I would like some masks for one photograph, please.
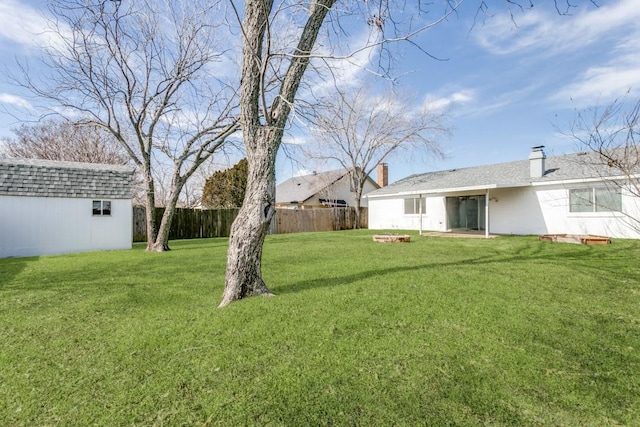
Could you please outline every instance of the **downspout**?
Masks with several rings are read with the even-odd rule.
[[[489,238],[490,231],[489,228],[489,222],[490,224],[489,217],[489,211],[490,211],[489,207],[490,197],[490,193],[489,189],[486,190],[485,201],[485,238]]]

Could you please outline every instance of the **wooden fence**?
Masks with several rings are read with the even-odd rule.
[[[226,209],[210,210],[188,209],[177,208],[175,212],[169,234],[169,240],[182,239],[218,237],[229,237],[231,225],[237,214],[240,209]],[[146,241],[146,232],[145,207],[134,207],[133,214],[133,242]],[[159,226],[165,208],[156,208],[155,213],[156,222]]]
[[[278,209],[272,227],[276,229],[278,234],[319,231],[346,230],[355,228],[355,220],[356,218],[355,209],[347,207],[341,208],[303,209],[298,210],[286,209]],[[368,214],[367,208],[361,208],[360,217],[360,228],[367,228],[368,222]]]
[[[299,210],[277,209],[276,214],[272,222],[270,232],[274,234],[320,231],[343,230],[355,228],[355,210],[351,208],[324,208],[322,209],[303,209]],[[178,208],[175,213],[169,235],[169,240],[182,239],[219,237],[229,237],[231,225],[238,213],[239,209],[200,210],[196,209],[182,209]],[[133,207],[133,242],[139,242],[146,241],[145,207]],[[360,228],[367,228],[368,222],[367,208],[361,208]],[[155,212],[156,222],[159,226],[165,208],[156,208]]]

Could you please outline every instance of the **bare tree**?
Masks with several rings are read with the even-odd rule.
[[[243,48],[240,105],[243,136],[249,169],[245,200],[231,230],[227,264],[225,289],[220,307],[239,299],[254,295],[271,295],[261,276],[262,246],[275,210],[275,160],[299,88],[312,57],[320,57],[321,53],[314,51],[324,22],[330,15],[335,32],[324,37],[323,42],[338,38],[347,34],[341,27],[340,17],[364,16],[373,32],[366,46],[382,45],[387,41],[407,40],[435,23],[431,21],[417,27],[414,20],[409,26],[388,25],[403,34],[385,35],[386,22],[393,23],[393,11],[408,12],[403,6],[388,1],[372,2],[347,2],[331,13],[338,2],[334,0],[314,0],[292,4],[285,2],[277,3],[273,0],[245,0],[242,10],[244,17],[240,18],[240,8],[231,0],[241,26]],[[437,21],[448,15],[457,7],[457,3],[447,1],[444,5],[444,13]],[[419,15],[426,12],[419,1],[414,12]]]
[[[113,136],[102,128],[89,125],[84,125],[63,120],[50,119],[34,124],[23,124],[11,131],[15,134],[15,138],[2,138],[6,152],[9,156],[17,158],[34,158],[52,160],[111,164],[125,164],[130,163],[129,157]]]
[[[430,109],[428,105],[412,111],[412,107],[405,101],[408,97],[398,97],[390,91],[376,96],[364,86],[324,99],[311,128],[313,139],[303,149],[306,156],[316,160],[338,163],[349,172],[354,192],[356,218],[359,219],[362,194],[365,183],[370,173],[390,156],[403,152],[414,155],[427,154],[443,156],[436,138],[446,135],[449,131],[445,124],[444,110]],[[359,220],[355,226],[359,227]]]
[[[146,191],[147,250],[158,251],[168,250],[168,234],[176,205],[183,187],[200,165],[221,148],[238,128],[236,89],[215,73],[214,63],[222,60],[224,40],[215,39],[224,33],[224,11],[220,14],[221,2],[195,0],[190,2],[141,0],[137,2],[91,0],[54,0],[50,8],[56,19],[51,25],[57,41],[45,49],[42,61],[47,69],[47,76],[37,81],[24,65],[23,84],[35,94],[52,103],[57,113],[74,117],[78,121],[103,128],[117,140],[141,172]],[[171,167],[166,208],[160,224],[156,224],[154,212],[156,194],[154,171],[160,164]]]
[[[586,155],[580,157],[581,164],[602,178],[609,188],[619,195],[625,194],[632,200],[640,200],[640,99],[629,105],[626,98],[621,98],[602,108],[595,107],[579,112],[570,129],[568,136],[576,142]],[[640,218],[635,215],[640,206],[628,206],[629,212],[622,207],[616,211],[623,216],[627,225],[636,230],[640,230]]]

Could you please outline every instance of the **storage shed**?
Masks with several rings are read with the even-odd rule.
[[[126,166],[28,159],[0,159],[0,258],[31,256],[102,250],[129,249],[132,243],[132,186],[134,169]]]

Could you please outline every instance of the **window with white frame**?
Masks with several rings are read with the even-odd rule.
[[[620,188],[604,187],[589,188],[571,189],[569,193],[570,203],[570,212],[576,213],[611,212],[620,212],[622,209],[622,198]]]
[[[404,200],[404,214],[407,215],[425,213],[426,211],[426,199],[422,198],[409,198]]]
[[[93,207],[92,212],[93,210],[93,216],[110,216],[111,214],[111,201],[105,200],[94,200],[92,205]]]

